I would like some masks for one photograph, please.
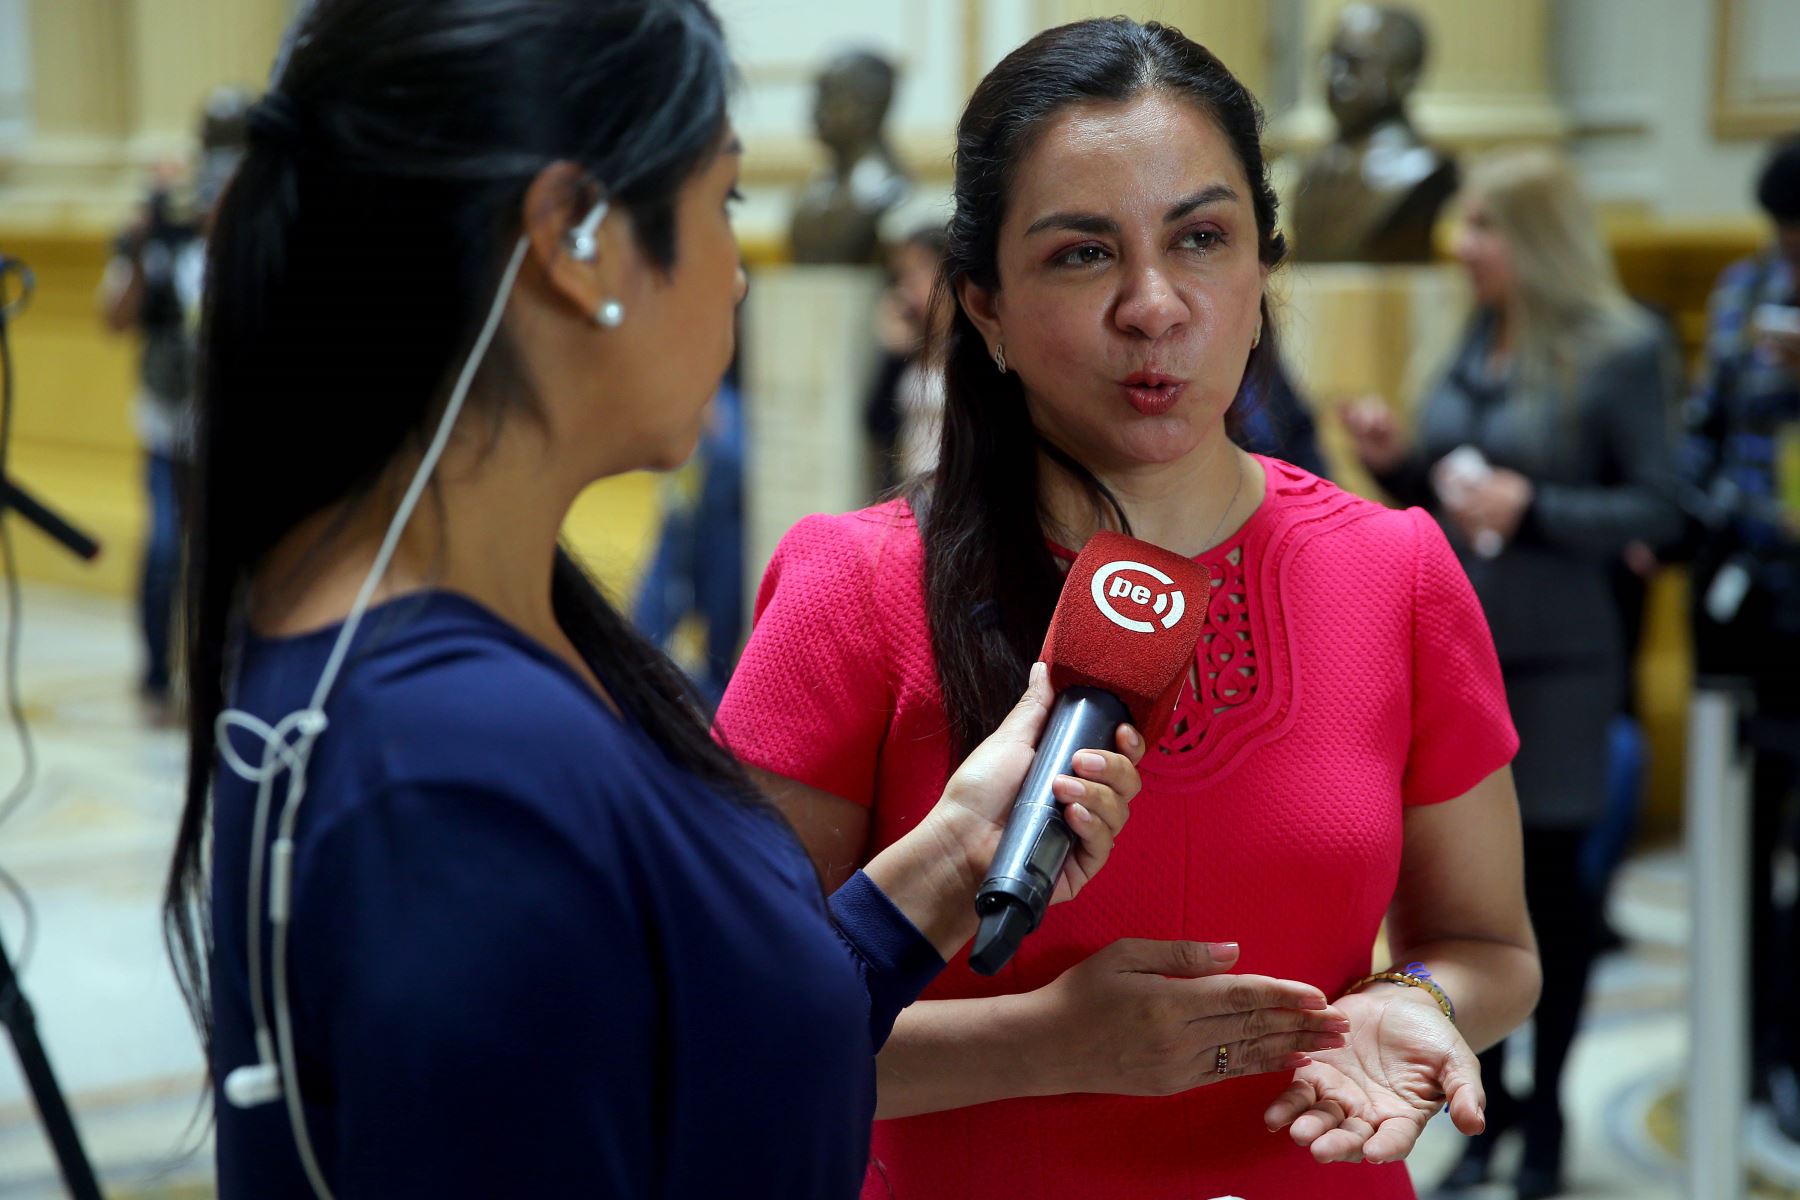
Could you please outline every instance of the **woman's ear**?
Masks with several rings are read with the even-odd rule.
[[[632,259],[627,214],[608,210],[597,223],[591,219],[603,197],[584,169],[574,162],[558,161],[543,168],[529,185],[521,205],[522,229],[531,246],[530,255],[543,275],[550,292],[589,320],[610,300],[620,297]]]
[[[986,343],[989,356],[993,355],[996,347],[1003,341],[997,309],[997,296],[995,291],[980,286],[967,276],[963,276],[955,283],[955,293],[958,302],[974,324]]]

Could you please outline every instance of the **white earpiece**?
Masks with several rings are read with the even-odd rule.
[[[567,235],[567,243],[572,257],[581,262],[593,262],[598,255],[597,229],[608,210],[608,201],[601,199]]]
[[[608,202],[603,199],[597,203],[567,235],[567,242],[571,256],[578,261],[589,263],[594,262],[598,255],[597,230],[608,210]],[[618,300],[608,299],[599,306],[594,315],[595,322],[602,327],[615,328],[621,325],[624,318],[624,307]]]
[[[224,1092],[228,1101],[237,1109],[249,1109],[279,1100],[282,1095],[282,1083],[278,1065],[271,1062],[239,1067],[228,1073],[224,1081]]]

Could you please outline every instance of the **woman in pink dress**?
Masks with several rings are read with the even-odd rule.
[[[1539,966],[1522,896],[1519,818],[1508,766],[1516,748],[1491,638],[1466,578],[1436,524],[1421,511],[1389,511],[1231,443],[1227,416],[1247,377],[1273,361],[1265,288],[1284,251],[1261,153],[1257,105],[1215,57],[1173,29],[1119,18],[1052,29],[1011,54],[977,89],[961,121],[945,283],[957,303],[945,350],[946,409],[940,466],[902,499],[846,516],[808,518],[786,536],[761,586],[755,630],[718,716],[718,735],[761,773],[829,879],[840,878],[922,819],[950,770],[1010,706],[1041,644],[1067,562],[1096,530],[1116,527],[1202,562],[1215,579],[1206,634],[1171,729],[1146,757],[1133,826],[1081,905],[1056,909],[995,978],[957,961],[900,1021],[883,1055],[869,1197],[938,1200],[967,1196],[1399,1200],[1414,1195],[1403,1161],[1427,1120],[1445,1106],[1465,1134],[1484,1126],[1477,1052],[1524,1020],[1539,993]],[[1395,980],[1367,980],[1382,919],[1387,923]]]

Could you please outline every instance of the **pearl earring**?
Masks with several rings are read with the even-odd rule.
[[[608,299],[601,304],[595,314],[594,319],[598,325],[608,328],[617,328],[622,324],[624,317],[624,309],[622,304],[615,299]]]
[[[1004,351],[1003,343],[997,343],[992,357],[999,373],[1003,374],[1007,373],[1007,366]]]

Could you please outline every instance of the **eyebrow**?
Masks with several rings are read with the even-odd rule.
[[[1033,222],[1026,231],[1025,236],[1029,237],[1043,231],[1052,229],[1103,235],[1115,235],[1120,231],[1117,222],[1101,214],[1074,212],[1059,212],[1046,215]],[[1170,207],[1164,215],[1164,223],[1175,222],[1204,206],[1238,200],[1237,192],[1227,184],[1214,184],[1199,191]]]
[[[1070,212],[1048,214],[1034,222],[1026,231],[1027,237],[1048,229],[1055,229],[1094,234],[1116,235],[1119,231],[1117,223],[1111,219],[1098,214]]]
[[[1226,184],[1221,183],[1209,186],[1183,200],[1170,208],[1165,215],[1164,223],[1171,223],[1179,220],[1200,208],[1216,203],[1236,201],[1239,197],[1233,188]]]

